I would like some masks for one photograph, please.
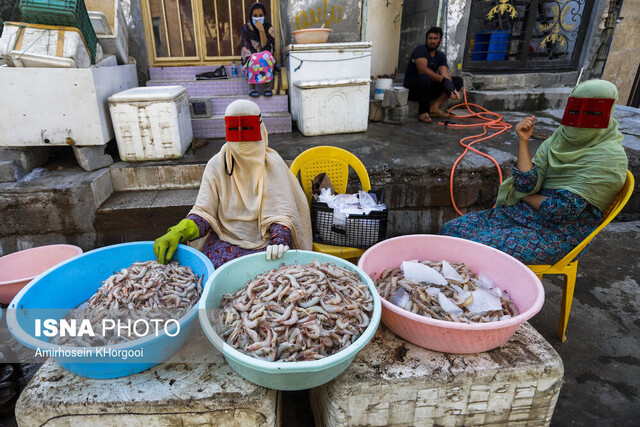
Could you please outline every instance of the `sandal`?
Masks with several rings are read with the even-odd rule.
[[[419,121],[426,123],[431,123],[432,121],[432,120],[429,115],[429,113],[424,113],[419,116]]]
[[[248,96],[255,97],[259,97],[259,92],[257,90],[253,89],[254,90],[250,90],[248,94],[250,95]]]
[[[263,94],[265,97],[269,97],[273,95],[272,91],[270,89],[266,89]]]

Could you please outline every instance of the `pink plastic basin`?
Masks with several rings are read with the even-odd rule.
[[[37,247],[13,253],[0,258],[0,303],[9,304],[13,298],[23,287],[37,276],[52,267],[66,260],[82,253],[83,251],[80,247],[64,244],[52,245]]]
[[[513,257],[488,246],[474,242],[453,237],[433,235],[407,235],[383,241],[368,249],[360,258],[358,266],[374,280],[387,268],[398,268],[403,261],[420,260],[464,262],[477,274],[484,272],[500,288],[507,291],[521,314],[510,319],[495,322],[476,324],[469,324],[437,320],[414,314],[398,307],[381,298],[382,306],[382,323],[399,336],[415,344],[428,349],[449,353],[474,353],[486,351],[496,348],[505,343],[515,332],[520,325],[538,313],[544,302],[544,290],[540,281],[532,271]]]

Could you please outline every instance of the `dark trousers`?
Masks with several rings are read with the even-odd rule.
[[[440,96],[445,91],[442,83],[431,80],[427,74],[420,74],[409,87],[409,100],[419,102],[419,114],[429,112],[431,102]],[[453,76],[452,81],[457,91],[460,91],[463,86],[463,79],[458,76]]]

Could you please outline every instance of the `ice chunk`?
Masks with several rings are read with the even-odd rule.
[[[498,310],[502,309],[500,298],[491,293],[487,291],[482,289],[478,289],[472,293],[473,299],[472,303],[467,306],[467,309],[472,313],[482,313],[490,311]]]
[[[447,281],[442,275],[432,268],[420,263],[410,262],[403,262],[401,267],[404,273],[405,278],[418,282],[425,282],[443,286],[447,285]]]
[[[470,294],[470,292],[468,291],[466,291],[459,286],[453,283],[449,284],[463,300],[466,300]]]
[[[458,282],[462,282],[463,280],[462,276],[446,261],[442,260],[442,273],[446,280],[447,279],[453,280]]]
[[[401,308],[405,309],[406,305],[409,303],[410,297],[409,293],[403,288],[399,288],[393,293],[389,299],[389,302]]]
[[[463,310],[450,300],[443,294],[439,292],[438,297],[438,301],[441,307],[448,313],[450,313],[458,316],[462,314],[463,314]]]
[[[480,272],[478,275],[478,281],[481,287],[485,288],[486,289],[491,289],[495,287],[495,286],[493,282],[484,272]]]
[[[441,292],[438,288],[432,287],[428,287],[426,290],[427,293],[432,297],[437,297]]]

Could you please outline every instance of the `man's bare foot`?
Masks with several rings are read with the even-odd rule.
[[[439,110],[431,110],[429,113],[431,117],[438,118],[444,118],[446,119],[451,118],[451,115],[442,111],[438,109]]]
[[[432,119],[430,117],[429,113],[424,113],[419,115],[419,121],[427,123],[431,123],[432,121]]]

